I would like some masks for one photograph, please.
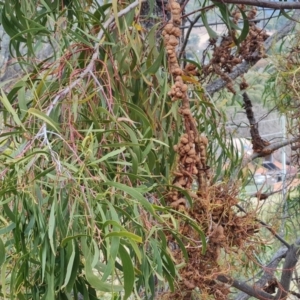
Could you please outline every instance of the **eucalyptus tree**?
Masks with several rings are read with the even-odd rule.
[[[245,169],[248,162],[289,144],[298,152],[299,138],[296,114],[291,119],[289,132],[295,136],[280,142],[271,143],[262,139],[253,115],[247,82],[242,78],[237,91],[233,81],[245,73],[253,64],[267,55],[269,49],[293,31],[298,15],[299,3],[239,0],[203,2],[195,12],[185,12],[187,2],[117,1],[34,1],[11,0],[0,2],[3,36],[1,90],[1,148],[0,235],[1,299],[135,299],[229,299],[233,287],[243,292],[237,295],[238,300],[251,296],[261,299],[285,299],[289,293],[298,294],[290,287],[297,261],[299,240],[288,240],[267,222],[255,207],[245,206],[240,194],[248,179]],[[213,94],[225,88],[232,93],[242,93],[250,125],[254,154],[244,160],[228,140],[223,123],[226,116]],[[269,79],[266,93],[277,100],[288,94],[289,101],[275,103],[291,115],[297,103],[297,54],[292,58],[286,58],[278,68],[284,68]],[[200,17],[210,36],[209,57],[202,63],[183,59],[187,36],[182,35],[183,24],[188,16],[191,29]],[[256,15],[255,5],[277,9],[287,18],[286,25],[270,37],[254,23]],[[209,26],[208,18],[213,9],[227,26],[227,33],[221,37]],[[268,249],[264,240],[266,236],[283,244],[270,261],[261,260]],[[284,257],[281,280],[275,272]],[[297,53],[297,41],[290,52]],[[295,9],[292,17],[285,9]],[[258,282],[254,284],[245,282],[243,278]],[[289,83],[293,85],[293,94],[288,89]],[[260,200],[262,193],[254,195]]]

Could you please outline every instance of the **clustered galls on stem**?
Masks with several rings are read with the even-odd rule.
[[[192,185],[194,180],[193,176],[197,176],[201,180],[197,180],[203,184],[206,184],[206,181],[203,177],[202,172],[199,172],[199,169],[204,170],[206,166],[206,148],[208,141],[206,137],[202,136],[195,137],[193,130],[188,134],[186,133],[182,135],[178,144],[174,146],[174,150],[178,153],[178,165],[177,169],[174,173],[175,179],[174,177],[173,185],[183,189],[187,190],[190,196],[196,200],[199,197],[193,192],[191,192]],[[169,198],[171,201],[171,207],[174,207],[181,211],[185,210],[186,206],[186,201],[177,190],[175,190],[169,193]],[[197,153],[195,145],[197,141],[200,145],[200,153]]]
[[[213,51],[212,56],[208,64],[204,65],[202,69],[202,75],[204,79],[211,74],[216,74],[226,82],[227,82],[226,88],[235,95],[236,91],[234,90],[232,79],[228,76],[233,70],[233,69],[243,61],[247,61],[253,63],[253,64],[263,57],[266,57],[263,44],[268,37],[267,33],[262,29],[258,28],[253,20],[256,16],[258,10],[254,7],[248,7],[245,5],[238,5],[236,10],[233,11],[231,16],[234,24],[238,24],[242,17],[241,11],[244,12],[249,22],[249,31],[245,39],[241,41],[237,40],[240,33],[233,28],[229,29],[227,34],[223,36],[220,42],[215,39],[211,39],[209,47],[211,47]],[[242,88],[248,87],[243,82]]]
[[[182,75],[184,73],[178,62],[176,50],[179,43],[179,39],[181,35],[181,31],[180,27],[181,21],[181,6],[174,0],[170,0],[168,5],[171,12],[171,18],[164,28],[162,32],[164,39],[164,43],[168,58],[168,63],[169,71],[173,78],[174,82],[169,92],[172,101],[181,100],[181,105],[179,111],[184,121],[185,133],[182,135],[178,144],[174,146],[174,150],[178,153],[178,160],[177,169],[174,173],[173,185],[183,189],[190,190],[194,181],[198,183],[199,189],[204,189],[207,182],[206,177],[207,173],[206,160],[206,154],[207,138],[200,136],[195,125],[195,121],[190,109],[188,94],[188,86],[183,82]],[[169,193],[168,198],[171,206],[177,209],[182,210],[186,209],[186,203],[184,198],[181,193],[176,190]]]
[[[181,31],[180,27],[181,21],[181,9],[179,3],[174,1],[170,1],[169,8],[171,12],[171,16],[172,16],[171,20],[167,23],[162,32],[164,39],[164,43],[165,47],[168,57],[169,69],[175,80],[174,84],[172,85],[171,89],[168,94],[171,98],[172,102],[180,99],[185,100],[187,99],[187,89],[188,89],[187,85],[183,83],[182,76],[183,72],[178,62],[177,56],[176,49],[179,43],[179,39],[181,35]]]
[[[183,120],[184,134],[180,137],[178,143],[172,147],[177,154],[177,160],[176,168],[173,173],[172,189],[168,190],[165,198],[167,205],[174,210],[182,212],[182,214],[190,217],[198,223],[208,240],[205,254],[200,251],[203,245],[198,231],[188,222],[176,214],[181,236],[189,238],[184,241],[189,260],[180,271],[179,292],[171,296],[172,299],[182,299],[183,290],[187,299],[191,299],[192,290],[198,287],[204,299],[208,295],[212,295],[218,300],[226,300],[229,292],[228,286],[215,282],[216,274],[227,272],[217,263],[222,248],[226,252],[230,252],[231,246],[236,244],[242,252],[246,248],[252,250],[245,242],[257,228],[253,224],[253,218],[245,216],[238,217],[232,208],[237,202],[237,190],[232,187],[227,187],[226,182],[211,186],[209,168],[207,164],[207,153],[208,139],[203,135],[199,134],[194,116],[191,111],[187,85],[183,81],[183,73],[187,76],[200,76],[199,72],[192,64],[188,64],[184,70],[179,65],[176,52],[181,34],[180,26],[181,22],[181,7],[175,0],[169,0],[169,8],[171,12],[171,18],[164,28],[163,32],[164,42],[168,58],[168,66],[169,72],[174,82],[171,87],[169,95],[172,101],[180,101],[178,111]],[[168,241],[175,260],[179,262],[183,260],[182,253],[177,246],[173,247],[176,242],[173,235],[168,235]],[[222,67],[222,58],[210,66],[217,69],[220,74],[224,74]],[[230,56],[230,51],[225,52]],[[227,48],[231,48],[228,43]],[[188,197],[191,201],[187,201]]]

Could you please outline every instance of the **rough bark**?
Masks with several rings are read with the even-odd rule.
[[[278,142],[273,143],[265,147],[261,152],[257,153],[253,153],[248,162],[253,160],[259,157],[262,157],[266,155],[266,153],[270,153],[274,152],[274,151],[286,146],[289,145],[296,143],[300,141],[300,136],[298,136],[296,137]]]
[[[259,131],[258,124],[255,119],[253,110],[252,109],[252,104],[250,99],[247,93],[245,91],[243,94],[243,100],[244,102],[243,107],[245,110],[250,126],[250,133],[252,140],[253,150],[256,154],[257,153],[261,152],[264,148],[270,144],[270,143],[261,138]]]

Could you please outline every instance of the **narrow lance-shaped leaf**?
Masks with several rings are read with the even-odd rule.
[[[123,300],[125,300],[129,298],[133,290],[135,277],[135,273],[131,258],[127,251],[123,245],[120,245],[119,250],[120,257],[122,262],[123,269],[124,287],[125,292],[123,298]]]
[[[2,95],[0,99],[7,111],[12,115],[13,119],[17,125],[21,127],[25,130],[25,127],[23,125],[16,112],[13,108],[8,99],[3,90],[1,88],[1,95]]]
[[[0,239],[0,268],[5,261],[5,246],[1,238]]]
[[[58,132],[60,132],[60,130],[57,124],[49,117],[44,113],[34,108],[30,108],[28,111],[28,113],[33,115],[37,117],[47,124],[49,125]]]

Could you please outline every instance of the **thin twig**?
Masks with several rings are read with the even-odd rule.
[[[211,5],[201,8],[189,13],[182,16],[182,19],[187,17],[191,15],[197,13],[195,12],[200,12],[209,10],[215,7],[215,5]],[[187,29],[189,27],[188,25]],[[222,24],[224,24],[223,22]]]
[[[98,42],[94,45],[94,52],[91,59],[89,63],[82,73],[80,74],[78,78],[66,87],[57,93],[55,98],[50,104],[46,112],[46,115],[49,116],[53,109],[61,98],[65,96],[93,70],[99,55],[99,48],[106,29],[114,22],[116,16],[111,15],[107,21],[103,24],[102,28],[99,32],[97,38]],[[23,151],[17,156],[19,157],[23,155],[26,151],[40,135],[44,136],[44,140],[43,143],[49,145],[47,136],[46,125],[44,122],[42,126],[36,135],[26,144]],[[139,1],[137,0],[122,10],[117,14],[117,17],[120,18],[139,5]]]
[[[275,237],[289,249],[290,248],[290,244],[287,242],[275,232],[274,231],[271,227],[271,226],[266,223],[265,222],[260,220],[256,218],[255,217],[255,221],[256,221],[267,228]],[[245,213],[246,214],[247,214],[246,210],[238,204],[234,205],[241,211]]]
[[[180,51],[179,54],[178,58],[180,59],[185,50],[186,47],[189,39],[189,37],[195,23],[200,19],[201,15],[200,13],[199,16],[198,14],[192,22],[191,20],[189,27],[185,36],[185,38]]]
[[[251,19],[248,20],[255,23],[257,23],[261,21],[269,20],[273,18],[278,18],[279,16],[280,15],[275,15],[277,16],[263,18]],[[224,22],[211,22],[213,23],[209,23],[206,25],[211,26],[224,25]],[[193,28],[205,27],[204,23],[194,24]],[[179,28],[184,29],[189,28],[190,25],[184,25],[186,26],[182,26]],[[240,24],[243,24],[244,22],[244,20],[241,20],[236,23]]]

